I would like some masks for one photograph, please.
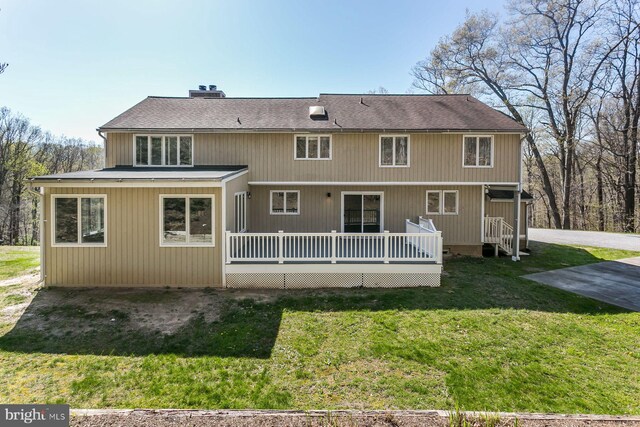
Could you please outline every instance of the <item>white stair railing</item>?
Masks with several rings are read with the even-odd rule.
[[[514,232],[513,227],[509,224],[501,217],[485,217],[484,222],[485,243],[490,243],[496,245],[506,253],[512,253]]]
[[[434,241],[438,243],[437,247],[431,244],[427,245],[424,245],[424,240],[417,238],[409,238],[409,244],[410,244],[419,250],[426,252],[437,257],[441,263],[442,259],[442,243],[441,232],[437,231],[431,219],[425,219],[420,216],[418,224],[413,223],[410,219],[406,219],[405,224],[405,234],[416,233],[425,233],[429,235],[436,235],[440,237]],[[431,240],[428,241],[430,244]]]
[[[419,216],[419,225],[431,232],[437,232],[437,230],[434,224],[432,219],[426,219],[421,216]]]

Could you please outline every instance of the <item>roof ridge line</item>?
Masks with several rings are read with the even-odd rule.
[[[317,99],[317,97],[199,97],[177,96],[147,96],[147,98],[158,99],[208,99],[221,100],[254,99],[265,99],[282,100],[305,99]]]

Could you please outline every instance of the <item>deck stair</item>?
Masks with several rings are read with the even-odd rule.
[[[500,251],[510,255],[513,251],[513,243],[514,231],[513,227],[509,224],[501,217],[487,217],[484,218],[484,242],[492,245],[495,249],[495,251],[497,257]]]

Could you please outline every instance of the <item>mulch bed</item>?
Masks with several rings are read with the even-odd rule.
[[[299,427],[399,427],[462,426],[462,417],[468,421],[467,425],[475,427],[498,426],[564,427],[599,426],[640,426],[640,417],[629,417],[590,415],[507,414],[488,414],[468,413],[460,414],[452,420],[448,411],[311,411],[307,412],[293,411],[206,411],[184,410],[76,410],[72,412],[71,426],[94,427],[126,427],[130,426],[143,427],[187,426],[192,427],[208,426],[225,427],[265,427],[276,426]]]

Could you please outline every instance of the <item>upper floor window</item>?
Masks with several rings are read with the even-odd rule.
[[[400,135],[396,136],[390,135],[381,135],[379,143],[379,167],[409,167],[409,136],[405,135]]]
[[[464,136],[463,141],[463,167],[493,167],[493,136]]]
[[[295,135],[295,160],[331,160],[331,135]]]
[[[66,245],[106,246],[106,224],[105,217],[106,195],[54,195],[52,199],[53,203],[53,246]]]
[[[134,141],[134,166],[193,166],[193,137],[189,135],[136,135]]]

